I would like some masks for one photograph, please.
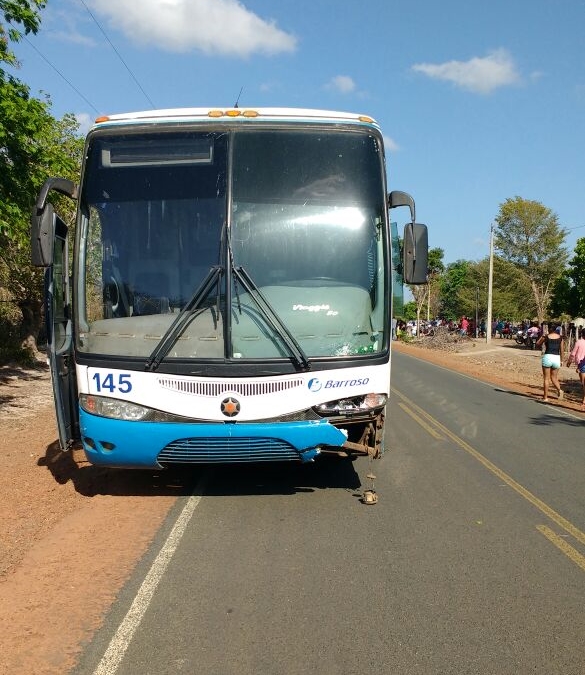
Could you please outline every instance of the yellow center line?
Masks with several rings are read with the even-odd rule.
[[[443,438],[435,429],[419,416],[409,407],[403,403],[400,402],[399,405],[403,411],[407,413],[411,417],[431,435],[438,440],[442,440]]]
[[[578,541],[585,546],[585,534],[570,522],[520,484],[454,433],[400,392],[392,388],[392,392],[405,402],[419,416],[425,419],[434,427],[473,457],[492,473],[564,530]]]
[[[537,529],[554,545],[564,554],[576,564],[585,571],[585,557],[575,549],[562,538],[545,525],[537,525]]]

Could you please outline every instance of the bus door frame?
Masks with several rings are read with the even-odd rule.
[[[52,263],[45,269],[45,309],[47,336],[47,352],[51,375],[60,445],[63,450],[69,450],[75,442],[80,440],[78,401],[75,363],[73,345],[73,328],[69,282],[69,263],[67,225],[54,213],[54,235]]]
[[[44,276],[45,288],[45,320],[47,336],[47,355],[50,368],[60,444],[63,450],[69,450],[75,442],[80,440],[78,399],[73,334],[72,309],[69,276],[68,228],[64,221],[55,213],[52,204],[46,200],[50,192],[54,190],[72,199],[77,199],[77,185],[67,179],[59,178],[48,178],[43,185],[33,208],[31,220],[31,257],[33,265],[45,268]]]

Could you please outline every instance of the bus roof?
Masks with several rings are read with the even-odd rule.
[[[234,121],[238,120],[243,121],[257,120],[264,121],[347,123],[359,123],[371,125],[378,127],[376,121],[370,116],[354,113],[308,109],[280,108],[174,108],[117,114],[99,117],[95,121],[94,128],[112,124],[112,125],[157,122],[173,122]]]

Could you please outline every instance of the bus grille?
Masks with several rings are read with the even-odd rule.
[[[254,382],[243,382],[231,381],[227,382],[215,381],[196,381],[165,376],[157,378],[159,385],[167,389],[191,395],[207,397],[215,397],[223,395],[227,392],[236,394],[240,396],[262,396],[276,393],[303,386],[303,379],[277,380],[262,380]]]
[[[176,440],[170,443],[161,451],[158,457],[158,461],[161,465],[170,464],[227,463],[238,463],[276,461],[300,461],[299,453],[290,445],[283,440],[272,438],[229,438],[200,437]]]

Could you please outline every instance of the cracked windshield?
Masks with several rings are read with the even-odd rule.
[[[388,236],[384,226],[386,209],[379,142],[370,134],[317,131],[266,130],[225,133],[182,132],[99,136],[92,141],[81,195],[81,282],[77,292],[80,351],[146,359],[165,341],[164,358],[251,359],[338,357],[379,352],[387,342],[388,309],[384,306]]]

